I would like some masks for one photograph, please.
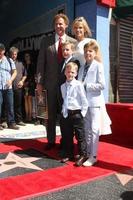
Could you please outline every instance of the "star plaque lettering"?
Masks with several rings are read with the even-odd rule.
[[[36,108],[36,112],[37,118],[46,119],[44,120],[48,119],[48,112],[47,97],[47,91],[45,90],[43,90],[41,95],[40,96],[37,92],[37,90],[35,90],[35,94]]]

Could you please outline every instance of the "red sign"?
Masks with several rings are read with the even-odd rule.
[[[101,5],[110,7],[114,8],[116,5],[116,0],[97,0],[97,3],[101,4]]]

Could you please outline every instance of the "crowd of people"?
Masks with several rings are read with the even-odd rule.
[[[84,17],[77,17],[72,24],[72,31],[73,37],[67,36],[66,31],[69,25],[69,19],[64,13],[56,14],[53,20],[55,34],[43,38],[41,44],[36,68],[29,54],[24,54],[25,61],[24,63],[17,61],[18,48],[12,47],[10,49],[10,59],[4,56],[5,48],[3,44],[0,44],[0,113],[2,119],[2,106],[6,100],[6,119],[9,128],[17,129],[19,128],[16,124],[24,126],[22,111],[23,97],[24,99],[26,121],[28,122],[32,120],[33,116],[33,102],[36,87],[38,95],[42,95],[43,89],[47,90],[48,118],[46,127],[47,133],[47,140],[48,142],[44,149],[48,151],[56,147],[56,126],[57,116],[59,113],[60,119],[60,128],[61,132],[60,149],[59,154],[63,163],[71,160],[75,161],[75,166],[93,166],[97,161],[97,157],[99,137],[102,134],[111,134],[111,121],[107,113],[104,100],[103,91],[105,87],[104,68],[99,44],[96,40],[91,38],[92,34],[89,26]],[[74,136],[77,141],[77,151],[76,156],[74,149]],[[4,128],[0,125],[0,131]],[[35,81],[35,74],[36,76],[37,84]]]
[[[24,56],[24,61],[22,62],[18,60],[18,57],[19,49],[13,46],[9,49],[8,56],[5,55],[6,50],[4,44],[0,43],[0,120],[1,118],[0,125],[0,130],[3,130],[3,128],[9,128],[17,130],[19,129],[19,126],[25,126],[27,122],[32,122],[33,118],[32,114],[33,106],[33,102],[32,104],[33,99],[35,96],[35,91],[36,85],[35,80],[36,68],[34,64],[31,59],[31,55],[29,53],[25,53]]]

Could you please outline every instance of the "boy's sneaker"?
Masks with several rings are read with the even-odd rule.
[[[98,160],[94,157],[91,157],[87,159],[83,164],[83,166],[88,167],[89,166],[93,166],[97,161]]]

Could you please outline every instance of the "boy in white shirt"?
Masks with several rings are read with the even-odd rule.
[[[83,118],[85,117],[88,107],[88,103],[86,97],[84,88],[81,82],[75,79],[76,75],[77,77],[78,66],[75,62],[70,62],[66,65],[65,70],[66,81],[65,83],[61,85],[61,90],[63,101],[62,109],[62,113],[60,125],[62,134],[62,150],[64,153],[63,157],[61,161],[63,162],[67,162],[68,160],[72,160],[74,157],[74,146],[73,141],[74,133],[78,142],[78,152],[80,156],[79,157],[75,163],[76,166],[81,166],[85,160],[88,158],[86,157],[87,151],[85,137],[84,131]]]

